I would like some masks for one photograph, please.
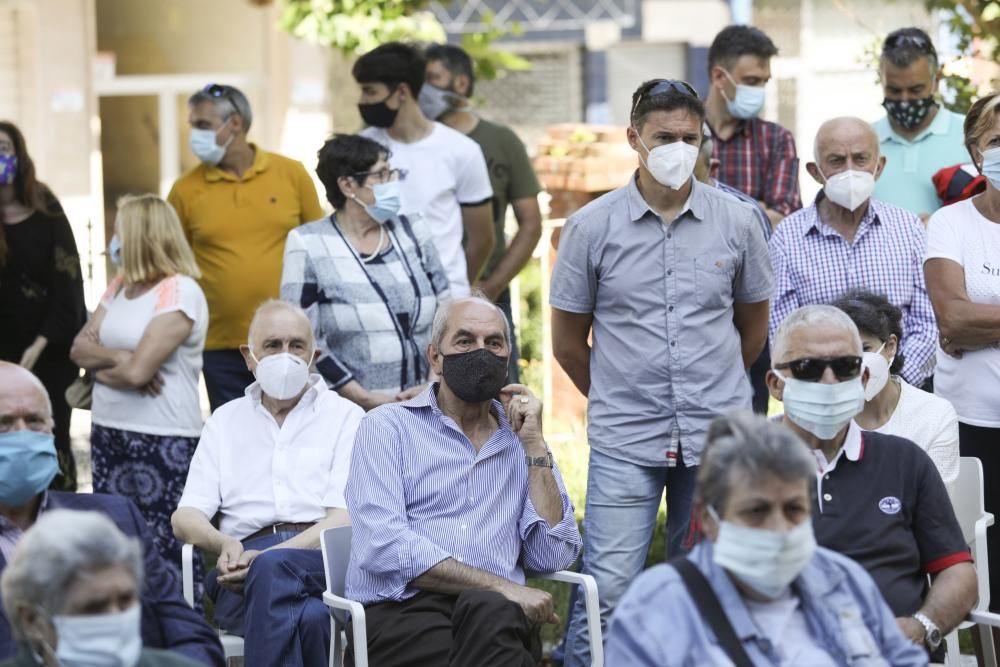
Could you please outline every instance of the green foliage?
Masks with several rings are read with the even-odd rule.
[[[542,335],[542,300],[541,269],[538,260],[532,259],[525,266],[519,274],[521,319],[518,330],[519,347],[521,358],[526,361],[539,361],[543,359]]]
[[[950,30],[958,39],[957,47],[962,54],[976,58],[997,62],[1000,55],[1000,0],[924,0],[928,11],[939,13]],[[979,87],[965,75],[958,73],[952,73],[943,78],[954,93],[956,99],[946,106],[957,112],[965,113],[980,93]]]
[[[386,42],[399,41],[433,43],[446,41],[445,31],[430,9],[431,0],[280,0],[281,14],[278,26],[295,37],[337,49],[347,56],[358,56]],[[508,35],[519,36],[522,32],[519,23],[507,28],[493,24],[493,15],[486,15],[484,20],[488,27],[485,32],[464,34],[461,43],[475,63],[477,77],[482,80],[496,79],[508,71],[530,69],[531,63],[515,54],[495,49],[494,42]]]

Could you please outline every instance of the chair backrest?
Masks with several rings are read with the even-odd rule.
[[[346,573],[349,561],[352,535],[351,525],[326,528],[321,534],[321,547],[326,577],[327,591],[338,596],[343,596],[345,591]],[[347,614],[340,610],[331,610],[338,623],[344,624],[347,619]]]
[[[977,458],[971,457],[961,457],[959,474],[950,491],[951,501],[966,544],[972,546],[976,538],[976,524],[985,514],[983,494],[983,473],[981,461]]]

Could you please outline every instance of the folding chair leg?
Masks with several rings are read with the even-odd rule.
[[[961,667],[961,658],[959,644],[958,630],[956,629],[946,636],[946,643],[947,651],[945,655],[944,663],[945,667]]]
[[[985,667],[997,667],[997,663],[992,628],[989,626],[980,624],[975,626],[978,632],[983,656],[983,663]]]

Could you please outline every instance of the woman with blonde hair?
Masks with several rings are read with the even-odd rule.
[[[153,531],[155,543],[164,557],[180,563],[180,546],[174,538],[169,516],[176,509],[203,423],[197,388],[208,321],[207,302],[195,278],[201,276],[174,209],[160,197],[149,194],[120,199],[110,254],[120,270],[107,289],[93,317],[77,335],[70,354],[76,363],[95,372],[92,406],[91,448],[94,491],[126,496],[135,502]]]

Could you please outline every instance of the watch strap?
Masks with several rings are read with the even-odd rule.
[[[551,452],[547,452],[546,455],[538,457],[525,456],[525,459],[527,466],[543,467],[552,468],[553,466],[553,458]]]
[[[911,616],[920,623],[925,628],[925,643],[932,651],[937,649],[941,644],[943,637],[939,627],[927,616],[921,612],[917,612]]]

